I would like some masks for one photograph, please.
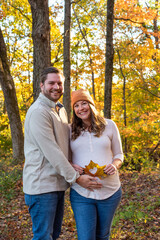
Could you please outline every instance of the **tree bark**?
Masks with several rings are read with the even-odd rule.
[[[64,88],[63,103],[68,115],[68,119],[70,123],[71,111],[71,106],[70,89],[70,67],[71,69],[70,62],[70,31],[71,13],[71,4],[70,0],[65,0],[65,5],[64,22],[64,35],[63,50],[64,56],[63,67],[63,71],[65,79]]]
[[[106,33],[107,31],[106,38],[106,53],[105,74],[105,83],[104,102],[104,116],[110,119],[111,117],[111,112],[112,94],[112,84],[113,66],[113,60],[114,56],[113,43],[113,33],[114,7],[114,0],[108,0],[107,3],[107,28]]]
[[[154,19],[153,23],[154,25],[155,40],[156,49],[159,49],[159,44],[158,31],[159,31],[158,28],[158,22],[157,24],[158,20],[158,0],[155,0],[155,4],[156,16]]]
[[[5,104],[10,124],[12,140],[13,156],[13,158],[19,160],[23,160],[24,158],[24,149],[23,144],[24,146],[24,140],[22,128],[22,125],[20,117],[16,93],[14,82],[11,75],[7,55],[6,47],[1,29],[0,30],[0,81],[2,88],[5,100]]]
[[[121,63],[121,59],[120,55],[119,50],[117,50],[119,61],[120,68],[121,74],[123,78],[123,111],[124,115],[123,113],[124,117],[124,126],[127,127],[127,117],[126,102],[126,77],[123,72]],[[124,140],[124,151],[126,158],[127,156],[127,137],[125,137]]]
[[[50,40],[50,28],[49,17],[48,0],[28,0],[30,4],[32,13],[32,28],[33,48],[33,67],[34,65],[33,74],[33,92],[34,100],[36,100],[39,94],[40,90],[40,77],[42,70],[46,67],[52,66],[51,65],[51,61]]]

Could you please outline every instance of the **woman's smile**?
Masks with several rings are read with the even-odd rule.
[[[75,113],[77,116],[78,117],[82,119],[82,121],[90,120],[91,118],[91,110],[88,102],[86,101],[79,101],[75,103],[74,108]]]

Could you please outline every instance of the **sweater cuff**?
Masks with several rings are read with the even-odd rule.
[[[73,181],[71,183],[70,181],[70,185],[71,187],[74,182],[75,184],[77,180],[80,176],[80,175],[78,171],[76,171],[76,175]]]
[[[118,154],[114,156],[113,159],[113,160],[116,159],[120,159],[123,163],[124,158],[123,154]]]
[[[76,173],[76,181],[80,176],[80,175],[78,171]]]

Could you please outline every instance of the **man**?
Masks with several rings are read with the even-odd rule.
[[[60,233],[63,215],[64,197],[64,191],[70,186],[68,185],[76,182],[82,186],[91,190],[102,187],[95,180],[95,179],[87,175],[80,176],[78,172],[75,171],[68,161],[68,151],[69,129],[67,121],[67,116],[63,105],[58,102],[63,93],[64,78],[59,69],[52,67],[48,67],[42,72],[40,85],[41,89],[41,92],[38,98],[29,109],[26,116],[25,125],[25,142],[24,146],[25,156],[25,162],[23,172],[23,188],[25,195],[25,203],[29,206],[29,210],[32,220],[32,227],[34,236],[32,240],[48,240],[52,239],[54,240],[58,238]]]

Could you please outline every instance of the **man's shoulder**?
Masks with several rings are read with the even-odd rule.
[[[38,99],[30,106],[30,107],[27,112],[26,117],[32,117],[30,116],[36,115],[47,114],[47,111],[48,113],[50,108],[46,106],[43,102]]]

